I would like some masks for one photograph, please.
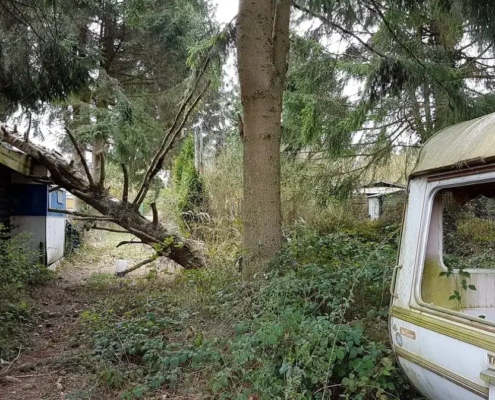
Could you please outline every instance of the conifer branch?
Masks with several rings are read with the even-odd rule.
[[[356,40],[361,44],[367,49],[373,53],[374,53],[382,58],[387,58],[387,56],[380,52],[360,38],[360,37],[353,32],[336,23],[328,18],[320,14],[314,12],[307,8],[300,5],[293,1],[293,7],[313,17],[318,19],[325,24],[330,26],[340,31],[344,34],[350,36]]]
[[[206,71],[211,60],[209,56],[205,61],[202,67],[197,74],[194,81],[193,87],[187,97],[182,102],[171,126],[166,133],[161,145],[152,160],[146,172],[137,195],[133,203],[137,207],[142,203],[148,191],[150,182],[157,173],[157,169],[162,161],[165,154],[170,146],[169,141],[169,137],[176,138],[176,132],[181,130],[185,123],[185,121],[199,100],[194,102],[186,113],[187,108],[194,96],[202,78]],[[185,112],[186,117],[179,126],[179,121]]]

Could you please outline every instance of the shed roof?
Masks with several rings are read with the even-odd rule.
[[[362,186],[364,188],[374,188],[381,187],[400,188],[405,189],[406,185],[401,184],[382,180],[378,181],[375,181]]]
[[[0,163],[24,175],[29,175],[31,174],[33,162],[31,157],[15,149],[10,148],[6,145],[0,142]]]
[[[488,162],[495,161],[495,112],[483,117],[460,123],[444,129],[439,132],[426,142],[421,151],[418,162],[411,175],[412,176],[455,169],[460,169],[482,164]]]

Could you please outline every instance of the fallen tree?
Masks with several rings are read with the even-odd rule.
[[[118,199],[110,195],[105,185],[105,159],[101,159],[101,169],[99,179],[95,181],[81,149],[69,129],[66,131],[79,156],[83,171],[78,168],[75,162],[68,162],[60,153],[29,141],[24,134],[4,124],[0,125],[0,140],[26,153],[42,165],[50,172],[49,176],[35,176],[30,178],[38,181],[56,185],[65,189],[85,202],[102,215],[87,213],[55,210],[92,223],[91,228],[113,231],[117,230],[98,226],[98,222],[112,222],[123,228],[122,232],[128,232],[140,239],[142,243],[152,246],[156,253],[154,257],[147,259],[119,274],[121,276],[153,261],[160,256],[168,257],[186,269],[195,269],[204,267],[205,263],[204,259],[191,241],[182,238],[165,228],[159,221],[155,205],[153,203],[153,220],[149,221],[139,212],[139,208],[145,199],[152,181],[160,171],[164,160],[172,148],[176,139],[209,86],[209,82],[202,82],[202,77],[207,67],[208,60],[195,78],[193,86],[182,102],[172,124],[165,134],[160,146],[151,161],[140,185],[138,193],[134,200],[129,200],[129,181],[127,167],[122,163],[124,186],[122,198]]]

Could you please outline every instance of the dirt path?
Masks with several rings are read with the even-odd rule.
[[[91,375],[81,364],[81,355],[84,351],[72,337],[74,327],[81,313],[95,298],[91,298],[86,291],[74,286],[68,285],[64,278],[59,278],[42,287],[32,290],[32,296],[37,305],[34,315],[34,328],[30,335],[30,348],[21,349],[19,356],[0,380],[0,400],[41,400],[64,399],[66,392],[77,389],[85,389],[89,387]]]
[[[149,250],[137,245],[116,249],[114,243],[124,239],[120,237],[99,235],[91,240],[76,256],[62,264],[58,272],[58,277],[42,287],[32,289],[31,293],[32,301],[35,306],[33,314],[33,328],[29,334],[30,346],[21,350],[16,360],[9,366],[0,366],[0,400],[72,400],[66,393],[77,391],[82,392],[79,398],[95,400],[107,400],[119,398],[115,393],[105,393],[99,388],[97,394],[93,392],[91,396],[85,397],[84,392],[89,391],[94,383],[94,369],[84,345],[78,342],[78,320],[83,312],[109,294],[108,292],[88,290],[88,282],[94,283],[114,274],[116,261],[120,258],[131,262],[145,258]],[[132,274],[142,276],[151,272],[149,267]],[[161,269],[170,268],[165,263],[158,264],[150,267]]]

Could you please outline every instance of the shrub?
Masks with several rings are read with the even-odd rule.
[[[181,330],[185,324],[184,319],[171,304],[170,298],[158,292],[148,292],[142,297],[143,290],[136,292],[130,291],[106,302],[105,306],[100,310],[87,311],[82,314],[82,320],[92,334],[93,356],[99,363],[99,375],[109,388],[122,390],[120,398],[124,400],[139,398],[165,385],[174,389],[184,374],[201,370],[205,365],[218,362],[220,353],[203,340],[202,335],[192,335],[189,339],[179,338]],[[118,309],[108,308],[110,306],[118,306]],[[132,312],[127,309],[132,307]]]
[[[396,256],[398,229],[382,227],[372,241],[369,233],[319,235],[300,231],[292,235],[283,250],[258,282],[241,282],[238,273],[227,267],[185,272],[168,287],[165,296],[162,288],[128,289],[110,302],[106,300],[98,309],[83,314],[83,321],[90,328],[94,355],[99,361],[100,375],[109,387],[121,389],[122,399],[141,398],[159,387],[175,388],[177,395],[196,386],[203,398],[247,400],[252,399],[356,399],[366,400],[398,398],[406,400],[417,396],[395,363],[388,339],[387,324],[390,279]]]
[[[13,285],[19,288],[42,281],[47,278],[47,270],[45,266],[40,263],[41,255],[39,251],[33,250],[31,234],[24,232],[12,237],[3,230],[0,234],[0,265],[2,265],[2,273],[0,276],[0,287]]]
[[[344,235],[335,234],[323,237],[312,235],[297,238],[285,249],[266,275],[267,282],[252,302],[249,315],[235,328],[236,336],[227,344],[228,352],[223,355],[224,367],[216,372],[211,382],[211,389],[217,398],[236,399],[333,399],[342,398],[365,399],[387,399],[390,392],[394,396],[400,393],[403,399],[414,393],[396,366],[388,342],[387,327],[388,283],[395,260],[395,245],[389,241],[382,243],[371,243]]]

